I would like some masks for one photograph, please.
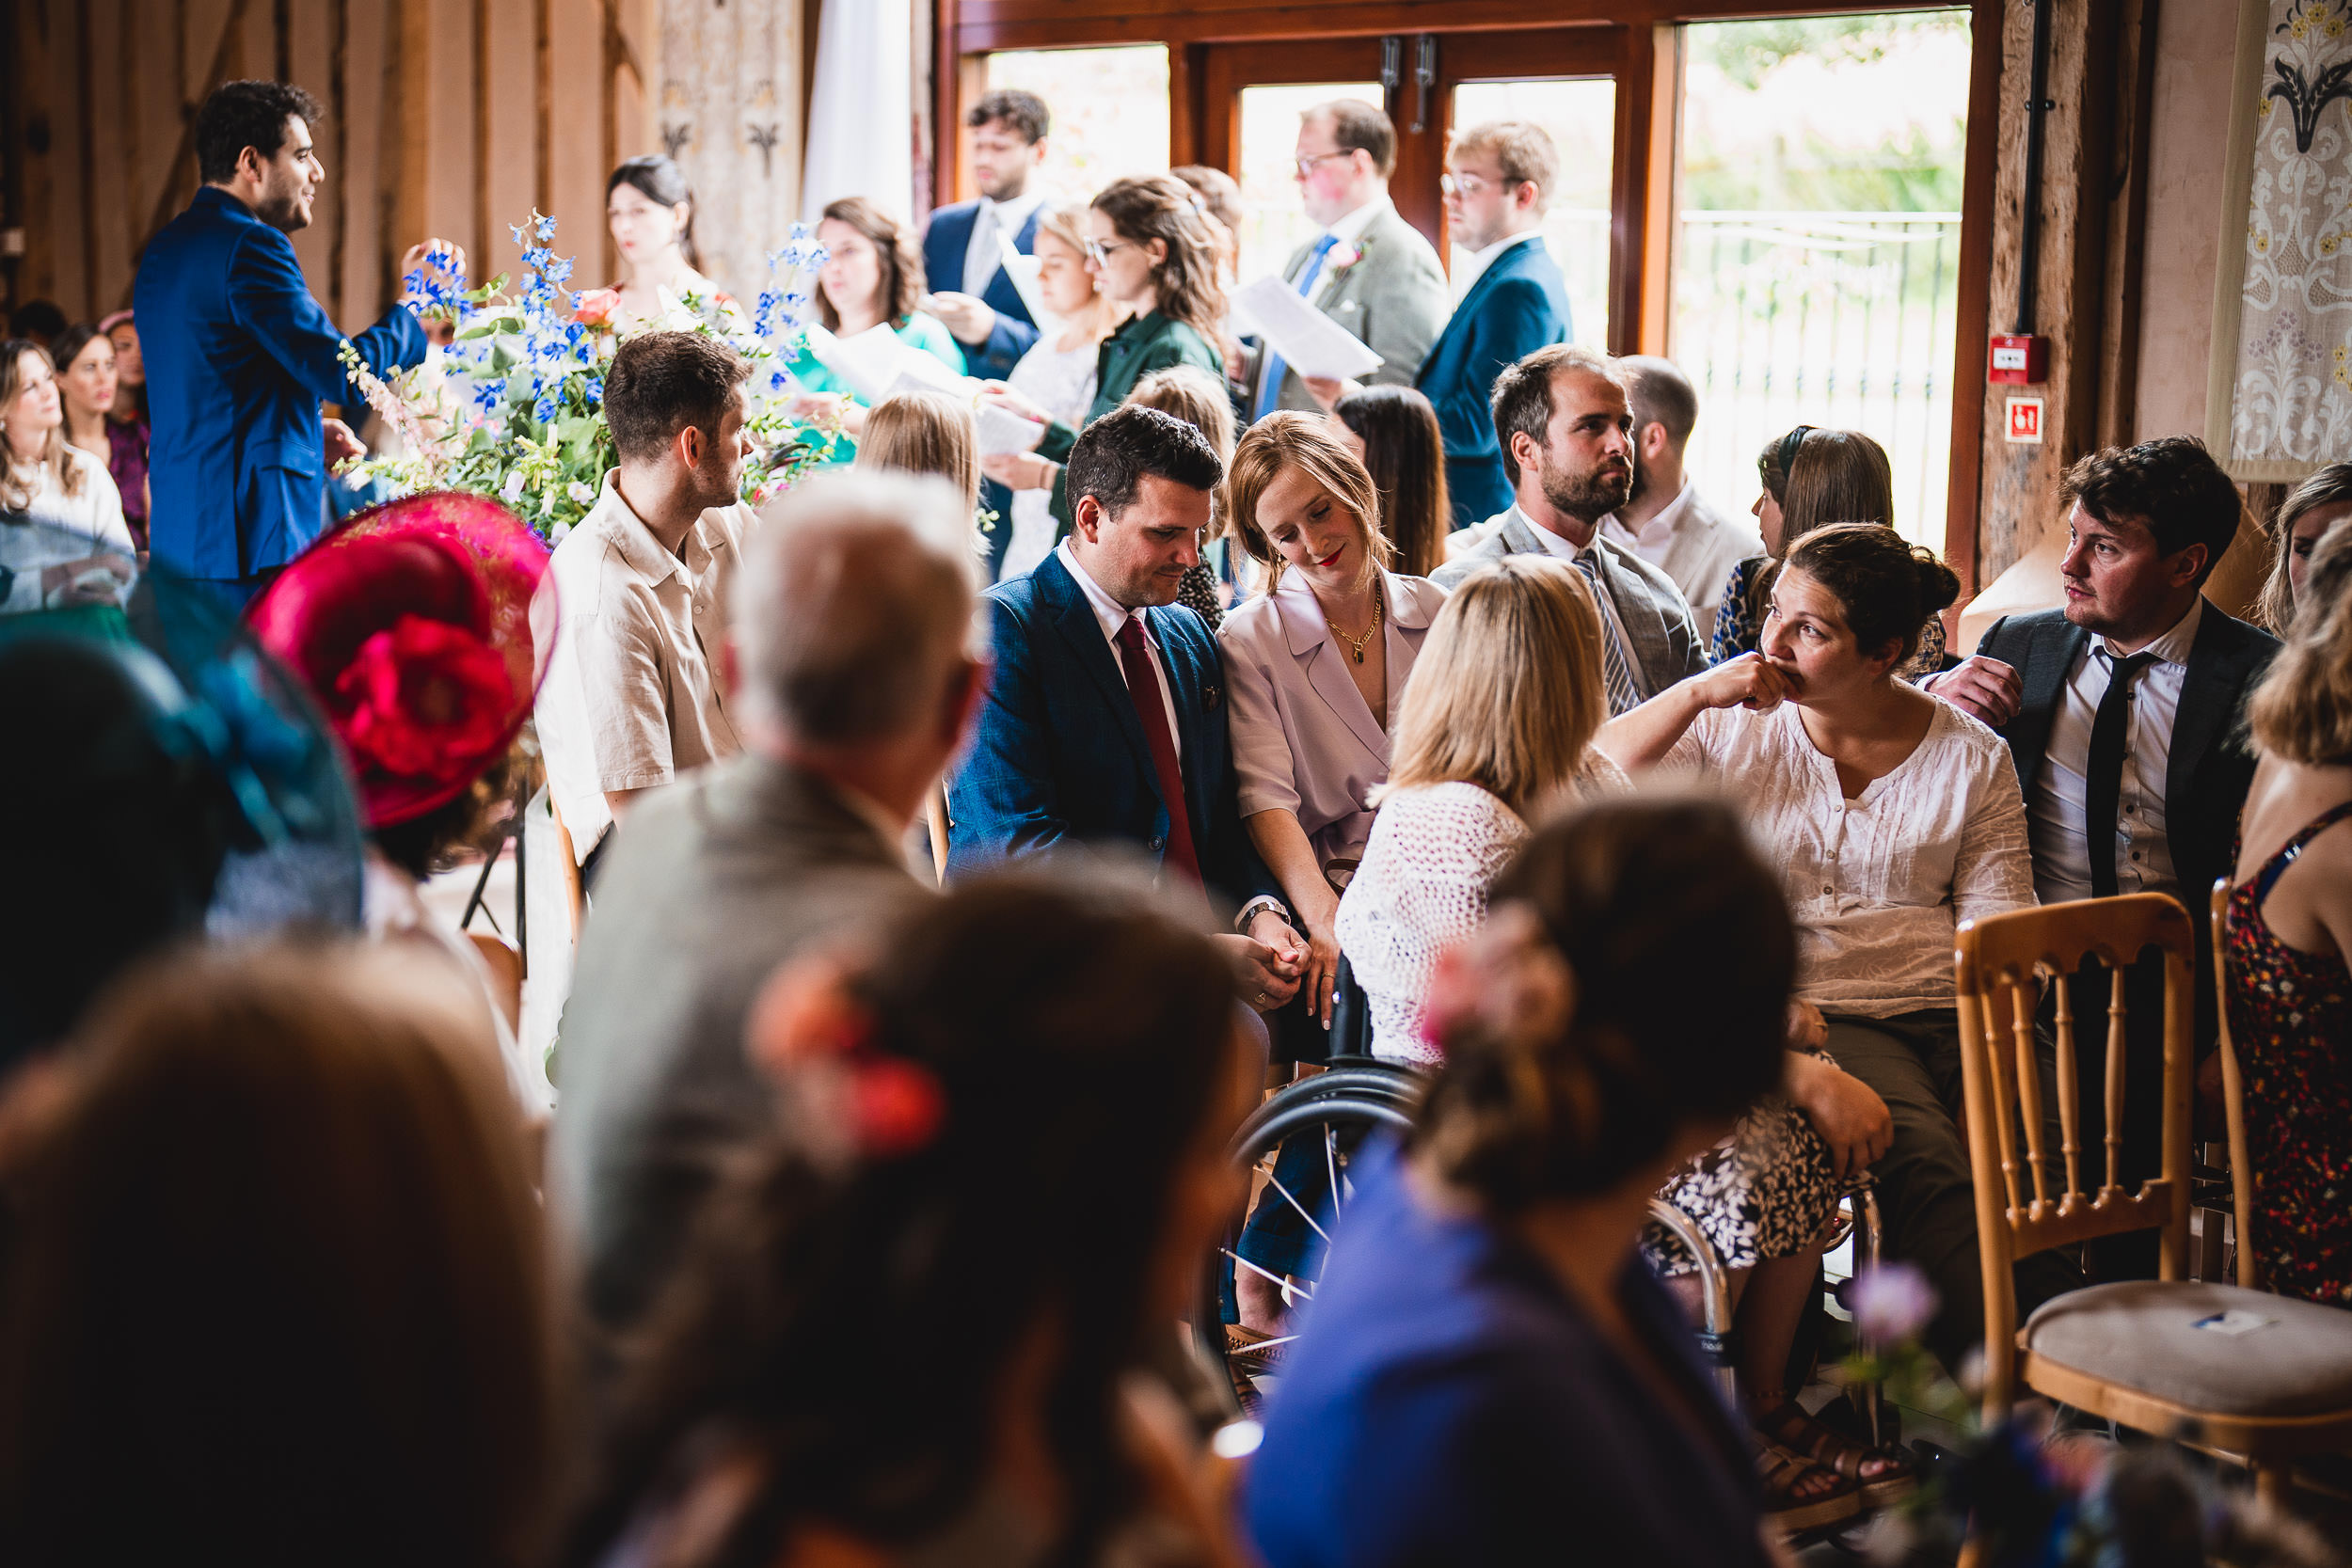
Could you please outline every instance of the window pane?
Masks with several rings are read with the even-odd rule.
[[[1572,341],[1604,350],[1608,340],[1608,294],[1614,102],[1614,83],[1607,80],[1521,80],[1463,83],[1454,90],[1452,124],[1457,132],[1492,119],[1530,120],[1550,135],[1561,159],[1560,177],[1542,227],[1546,245],[1564,273],[1570,301]],[[1470,256],[1455,246],[1449,265],[1455,277],[1465,277]]]
[[[1168,69],[1165,44],[1105,48],[1000,52],[987,56],[987,84],[990,88],[1023,88],[1036,93],[1049,104],[1052,126],[1041,173],[1047,187],[1062,199],[1082,202],[1121,175],[1166,170],[1169,162]]]
[[[1383,94],[1376,81],[1252,86],[1242,88],[1237,177],[1241,187],[1244,214],[1240,242],[1239,281],[1246,283],[1269,274],[1279,274],[1293,250],[1314,238],[1320,230],[1301,210],[1295,158],[1301,113],[1313,105],[1341,98],[1358,99],[1379,107]]]
[[[1887,449],[1895,481],[1895,526],[1908,537],[1941,550],[1945,538],[1956,322],[1959,214],[1971,44],[1965,10],[1690,25],[1686,32],[1681,184],[1671,319],[1672,355],[1696,386],[1701,414],[1685,461],[1694,481],[1720,511],[1743,508],[1756,497],[1758,451],[1799,422],[1859,430]]]

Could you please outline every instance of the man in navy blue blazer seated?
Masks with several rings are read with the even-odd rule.
[[[986,93],[968,113],[972,169],[981,198],[936,209],[922,241],[926,280],[932,293],[925,308],[942,321],[963,347],[971,373],[986,379],[1004,379],[1039,336],[1039,329],[1003,266],[1001,240],[1009,239],[1020,255],[1030,255],[1046,194],[1034,178],[1045,152],[1051,113],[1039,96],[1017,88]]]
[[[1018,858],[1087,854],[1092,846],[1119,844],[1150,856],[1165,882],[1218,895],[1242,907],[1231,946],[1240,999],[1262,1013],[1283,1006],[1298,988],[1307,945],[1290,925],[1275,881],[1250,845],[1240,820],[1218,643],[1194,610],[1173,604],[1183,574],[1195,564],[1223,467],[1215,451],[1192,425],[1153,409],[1126,404],[1096,420],[1081,434],[1066,464],[1073,530],[1032,573],[996,585],[986,594],[995,669],[969,754],[949,788],[950,872],[962,875]]]
[[[201,184],[187,209],[155,235],[143,253],[135,287],[151,419],[151,547],[154,558],[238,609],[322,531],[329,427],[320,419],[322,399],[356,409],[365,403],[338,356],[344,335],[311,296],[288,235],[309,225],[323,173],[309,125],[322,111],[302,88],[272,81],[237,81],[216,87],[199,111],[195,138]],[[426,336],[405,298],[352,342],[379,376],[418,364],[428,350]],[[439,241],[412,247],[402,264],[405,278],[432,264],[462,279],[463,255]],[[333,424],[335,459],[361,451],[346,428]]]
[[[1555,146],[1541,127],[1520,121],[1492,121],[1458,133],[1449,151],[1442,192],[1453,243],[1471,252],[1472,276],[1442,333],[1420,369],[1415,384],[1432,403],[1440,424],[1455,529],[1508,510],[1514,500],[1490,408],[1491,390],[1501,371],[1544,346],[1568,341],[1572,327],[1563,274],[1539,233],[1559,166]]]

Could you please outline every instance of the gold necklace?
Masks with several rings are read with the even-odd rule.
[[[1347,644],[1355,663],[1360,666],[1364,661],[1364,651],[1372,637],[1380,630],[1383,621],[1383,606],[1380,586],[1375,580],[1374,598],[1374,618],[1371,626],[1361,637],[1351,638],[1327,617],[1327,625],[1341,642]]]

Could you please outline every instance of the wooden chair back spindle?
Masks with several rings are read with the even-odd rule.
[[[1979,1230],[1985,1245],[1986,1407],[1989,1416],[2006,1412],[2014,1391],[2018,1315],[2010,1263],[2039,1251],[2149,1227],[2163,1231],[2161,1275],[2169,1281],[2185,1275],[2189,1184],[2187,1100],[2192,1073],[2189,1035],[2193,932],[2182,905],[2167,895],[2149,894],[2055,905],[1963,924],[1957,936],[1956,969],[1964,1099]],[[2056,1044],[2061,1086],[2072,1078],[2076,1053],[2067,980],[2093,955],[2116,973],[2108,1009],[2106,1180],[2095,1198],[2081,1191],[2077,1097],[2058,1088],[2065,1191],[2050,1202],[2034,1026],[2040,975],[2058,987]],[[2164,961],[2164,1132],[2160,1174],[2128,1194],[2120,1186],[2125,969],[2152,946]],[[2020,1131],[2032,1175],[2032,1201],[2026,1201],[2017,1151]],[[2006,1020],[1997,1003],[2009,991]]]

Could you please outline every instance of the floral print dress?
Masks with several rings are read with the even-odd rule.
[[[2334,807],[2303,828],[2248,881],[2230,890],[2226,926],[2226,1003],[2232,1038],[2240,1060],[2254,1193],[2252,1230],[2262,1286],[2283,1294],[2352,1308],[2352,970],[2342,954],[2304,951],[2282,942],[2266,926],[2262,910],[2279,877],[2318,833],[2352,816],[2352,801]]]

